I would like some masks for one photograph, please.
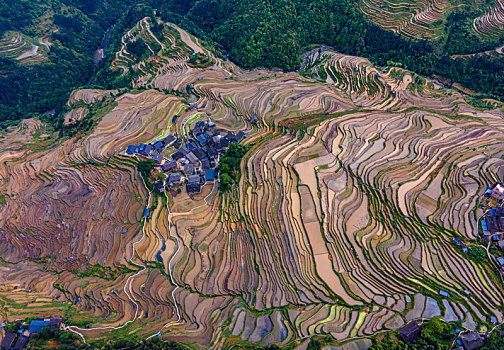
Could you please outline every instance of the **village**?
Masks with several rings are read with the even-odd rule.
[[[52,318],[31,320],[29,323],[25,322],[14,324],[14,330],[7,330],[3,339],[0,345],[0,349],[5,350],[20,350],[25,348],[30,340],[31,334],[35,334],[41,332],[46,327],[50,327],[56,329],[60,329],[62,325],[62,318],[58,316]],[[5,323],[2,323],[0,327],[5,328]]]
[[[175,134],[170,134],[160,140],[155,139],[152,143],[128,146],[125,152],[127,156],[137,156],[153,160],[159,173],[167,175],[163,179],[156,182],[153,189],[157,192],[162,193],[167,189],[173,189],[185,184],[187,194],[196,194],[201,192],[202,186],[219,181],[219,172],[218,165],[221,154],[226,151],[230,143],[238,143],[249,136],[242,131],[235,133],[228,131],[222,136],[223,131],[216,129],[215,123],[208,121],[197,121],[184,137],[179,137]],[[161,155],[164,150],[171,155],[167,156]]]

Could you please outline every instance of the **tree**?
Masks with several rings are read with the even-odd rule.
[[[151,159],[146,159],[148,160],[142,160],[138,162],[137,167],[138,170],[145,180],[148,180],[152,171],[155,167],[156,166],[156,162],[155,161]]]

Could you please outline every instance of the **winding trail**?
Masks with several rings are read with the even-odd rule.
[[[181,322],[181,315],[179,307],[177,302],[175,298],[175,293],[178,289],[182,287],[177,284],[173,276],[173,272],[172,263],[175,257],[179,252],[182,246],[180,242],[180,238],[176,234],[172,234],[172,223],[170,218],[172,213],[168,204],[168,197],[165,191],[165,197],[167,201],[166,203],[166,207],[168,211],[168,225],[170,238],[175,238],[177,245],[177,250],[172,256],[168,263],[169,275],[171,282],[175,287],[171,294],[176,311],[177,316],[177,320],[169,322],[161,327],[158,333],[152,335],[146,338],[149,339],[160,335],[162,330],[166,327],[170,325],[177,324]]]
[[[64,326],[64,329],[71,332],[76,334],[83,339],[84,343],[86,342],[84,335],[78,331],[108,330],[115,330],[120,329],[135,321],[138,316],[139,306],[137,302],[132,297],[128,291],[134,278],[138,276],[146,270],[146,266],[137,264],[132,261],[135,255],[135,245],[139,243],[144,239],[145,235],[145,225],[147,221],[146,217],[142,229],[142,237],[138,240],[132,244],[132,254],[129,260],[130,263],[143,268],[135,274],[129,277],[128,278],[123,288],[123,290],[131,303],[135,304],[135,313],[133,319],[130,320],[121,325],[116,327],[110,326],[104,327],[82,328],[74,326]],[[149,194],[147,206],[151,205],[152,196],[152,192],[146,185],[145,181],[142,176],[141,178],[144,186],[147,190]],[[178,315],[179,313],[178,306],[176,305]]]

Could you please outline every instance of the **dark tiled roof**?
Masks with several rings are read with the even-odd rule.
[[[159,181],[155,183],[154,186],[155,191],[160,192],[164,192],[164,186],[162,182],[160,181]]]
[[[171,144],[171,143],[175,142],[176,139],[175,136],[171,135],[168,135],[168,136],[163,139],[162,138],[162,143],[166,146]]]
[[[482,337],[480,336],[478,332],[474,331],[469,333],[463,334],[461,336],[462,343],[463,345],[465,350],[473,350],[481,347],[484,345],[484,341]]]
[[[190,184],[195,183],[199,183],[200,181],[200,176],[198,175],[189,175],[188,178],[188,183]]]
[[[210,164],[209,160],[204,160],[200,163],[202,163],[202,170],[206,170],[206,169],[210,168]]]
[[[176,152],[171,155],[171,156],[174,161],[175,159],[175,161],[180,159],[184,157],[184,155],[180,152]]]
[[[168,181],[171,182],[180,182],[181,180],[181,173],[171,173],[169,176]]]
[[[203,160],[207,158],[206,154],[199,148],[198,148],[193,151],[193,152],[199,160]]]
[[[62,320],[62,318],[58,316],[54,317],[51,317],[49,321],[49,326],[51,327],[60,328]]]
[[[7,332],[0,345],[1,349],[3,350],[7,350],[11,348],[14,341],[16,337],[16,334],[12,332]]]
[[[208,153],[209,157],[214,158],[217,156],[217,152],[214,148],[209,148],[207,151],[207,155]]]
[[[497,232],[500,230],[498,224],[497,218],[493,216],[488,215],[484,217],[487,225],[488,230],[491,232]]]
[[[163,171],[167,171],[173,169],[177,167],[177,162],[173,160],[174,161],[171,161],[167,162],[162,165],[162,169]]]
[[[408,343],[413,341],[420,335],[421,331],[421,329],[419,325],[414,321],[410,323],[400,331],[399,330],[399,335],[402,339],[403,341]]]
[[[235,135],[234,140],[237,142],[241,142],[245,136],[245,134],[241,131],[240,131]]]
[[[192,141],[188,143],[187,146],[188,147],[190,151],[193,151],[198,148],[197,144],[194,142]]]
[[[504,216],[504,207],[497,207],[495,208],[496,214],[496,215],[500,217],[500,216]]]
[[[20,350],[24,348],[27,344],[29,340],[29,337],[24,335],[20,335],[14,347],[12,348],[15,350]]]
[[[192,164],[186,164],[184,167],[184,172],[186,175],[190,175],[194,173],[194,165]]]
[[[179,149],[179,151],[180,153],[185,156],[190,152],[190,149],[185,145],[183,146]]]
[[[194,153],[191,152],[186,155],[187,161],[188,159],[191,163],[195,163],[199,160],[198,159],[194,154]]]
[[[163,147],[164,149],[164,143],[160,141],[158,141],[154,143],[152,147],[154,149],[152,150],[158,151],[162,149]]]
[[[200,185],[198,184],[188,184],[186,187],[187,194],[188,193],[199,193],[201,189]]]

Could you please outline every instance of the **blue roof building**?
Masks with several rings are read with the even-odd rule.
[[[381,77],[382,76],[381,73],[376,73],[376,77]]]
[[[147,208],[145,209],[144,210],[144,217],[149,216],[149,209]]]
[[[496,323],[498,322],[497,318],[494,316],[492,316],[491,319],[491,323],[495,324]]]
[[[486,195],[491,196],[493,191],[491,190],[493,189],[487,189],[485,193]]]
[[[205,172],[205,181],[214,181],[215,179],[215,173],[214,169],[206,169]]]
[[[484,231],[488,231],[487,224],[485,220],[484,220],[480,223],[482,224],[482,228]]]
[[[31,333],[37,333],[41,331],[42,329],[43,328],[49,325],[49,321],[39,320],[34,320],[30,322],[28,330]]]
[[[138,152],[138,146],[134,145],[129,145],[127,148],[126,153],[129,154],[133,154],[137,152]]]
[[[449,293],[448,293],[444,291],[440,291],[440,295],[444,296],[445,297],[449,297],[450,296]]]

